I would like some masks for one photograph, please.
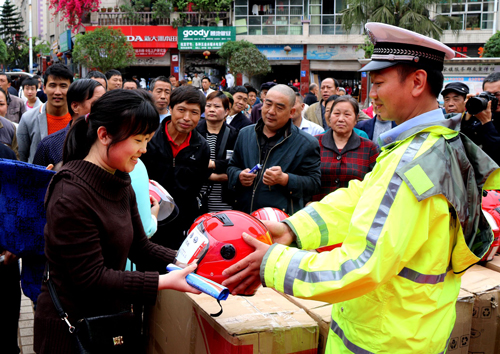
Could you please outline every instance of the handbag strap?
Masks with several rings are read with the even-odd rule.
[[[219,160],[223,159],[223,156],[228,139],[229,135],[230,128],[229,127],[225,127],[225,129],[221,142],[217,156],[218,161]]]
[[[75,327],[69,322],[67,313],[63,309],[58,296],[54,285],[51,279],[50,280],[49,262],[46,262],[46,267],[44,275],[43,280],[47,285],[49,292],[51,298],[59,317],[64,321],[65,321],[69,328],[69,333],[74,333]]]

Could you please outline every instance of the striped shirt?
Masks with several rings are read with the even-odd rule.
[[[212,183],[212,189],[208,197],[208,212],[215,212],[229,210],[233,210],[232,206],[226,203],[222,202],[222,183]],[[216,147],[218,135],[207,132],[205,138],[210,148],[210,159],[215,161],[217,152]],[[202,187],[202,194],[206,193],[206,192],[209,187],[208,183]]]

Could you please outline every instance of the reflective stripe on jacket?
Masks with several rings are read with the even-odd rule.
[[[383,148],[375,167],[362,181],[352,180],[348,188],[342,188],[327,196],[321,201],[310,205],[286,220],[297,236],[297,245],[304,250],[342,243],[342,247],[318,254],[276,244],[267,252],[261,267],[261,278],[264,285],[294,296],[333,303],[332,319],[326,353],[416,353],[435,354],[444,352],[455,321],[455,304],[459,290],[461,273],[479,260],[492,242],[492,231],[482,222],[480,189],[500,189],[500,173],[496,164],[476,146],[465,140],[466,150],[459,135],[460,117],[411,128],[400,135],[396,142]]]

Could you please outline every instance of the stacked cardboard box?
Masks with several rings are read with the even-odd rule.
[[[184,354],[250,354],[265,353],[288,354],[296,353],[305,354],[317,354],[319,332],[318,325],[303,309],[288,301],[272,289],[260,288],[256,295],[250,297],[230,296],[227,301],[222,301],[223,311],[221,317],[211,317],[210,314],[217,313],[220,309],[216,301],[208,295],[192,295],[169,290],[159,291],[157,303],[149,315],[149,339],[148,354],[165,354],[169,353]]]
[[[471,336],[469,348],[469,353],[494,354],[500,353],[500,322],[499,300],[500,286],[500,273],[475,264],[462,276],[462,289],[463,289],[475,295],[471,326]]]

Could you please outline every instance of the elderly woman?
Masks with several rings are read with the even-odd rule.
[[[349,181],[353,179],[362,180],[366,174],[372,170],[375,164],[378,153],[377,147],[373,142],[368,139],[360,137],[353,129],[357,122],[359,111],[358,102],[350,96],[340,96],[334,100],[326,103],[325,112],[325,117],[329,118],[330,129],[324,133],[315,137],[319,140],[321,152],[321,192],[313,197],[314,202],[323,199],[323,197],[341,187],[347,187]]]

